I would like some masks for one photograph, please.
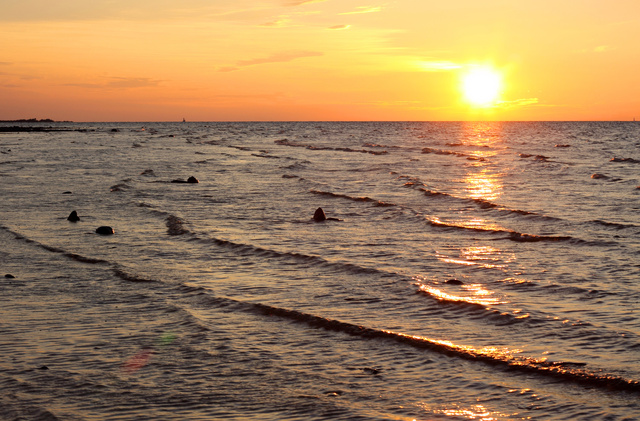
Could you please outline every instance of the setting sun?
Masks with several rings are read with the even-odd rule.
[[[484,107],[494,105],[499,98],[502,85],[501,75],[496,71],[487,67],[478,67],[470,70],[463,76],[462,83],[462,90],[466,101],[475,106]]]

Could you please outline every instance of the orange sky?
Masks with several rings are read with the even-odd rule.
[[[297,120],[621,120],[640,119],[640,0],[373,0],[117,0],[92,2],[85,0],[10,0],[0,12],[0,119],[35,118],[81,121],[176,121]],[[489,66],[503,77],[499,98],[487,107],[466,104],[461,87],[463,74],[476,66]]]

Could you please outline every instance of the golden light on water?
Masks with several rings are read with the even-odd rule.
[[[468,185],[467,190],[471,198],[489,201],[495,201],[500,195],[502,189],[502,185],[500,182],[500,175],[490,173],[488,170],[483,169],[478,173],[468,173],[465,181]]]
[[[441,261],[448,263],[464,266],[481,266],[487,268],[502,268],[506,267],[502,250],[496,248],[491,246],[474,246],[460,249],[458,257],[448,256],[440,253],[436,253],[436,257]],[[472,221],[479,229],[487,229],[488,227],[486,223],[482,220],[478,221]]]
[[[506,303],[506,301],[494,296],[494,292],[488,290],[479,284],[464,285],[459,289],[467,294],[456,294],[442,290],[433,286],[422,284],[418,286],[420,290],[441,301],[456,302],[462,302],[487,306],[502,304]]]
[[[430,217],[429,220],[431,224],[435,225],[464,228],[482,231],[504,231],[505,228],[495,223],[489,222],[482,218],[475,217],[467,220],[461,219],[450,221],[443,221],[437,217]]]
[[[439,415],[443,415],[457,419],[465,418],[470,420],[489,421],[494,421],[500,419],[509,419],[510,415],[508,414],[492,411],[483,406],[478,404],[465,407],[454,404],[449,407],[441,408],[424,403],[419,403],[418,406],[430,413]]]

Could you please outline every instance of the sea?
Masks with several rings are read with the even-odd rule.
[[[640,420],[640,122],[228,122],[46,123],[1,123],[0,132],[0,420]],[[319,207],[328,218],[322,222],[312,218]],[[103,226],[113,229],[112,236],[95,232]],[[67,219],[76,210],[78,222]]]

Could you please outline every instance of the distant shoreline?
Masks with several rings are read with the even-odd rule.
[[[42,119],[33,118],[29,119],[24,119],[4,120],[0,120],[0,123],[72,123],[72,121],[57,121],[50,119]]]
[[[0,126],[0,133],[15,132],[37,132],[60,131],[73,131],[78,129],[68,129],[56,127],[48,126],[34,126],[30,125],[26,126],[21,125],[19,126]],[[0,124],[5,123],[31,123],[74,123],[71,121],[55,121],[51,119],[39,119],[33,118],[31,119],[3,120],[0,120]]]

